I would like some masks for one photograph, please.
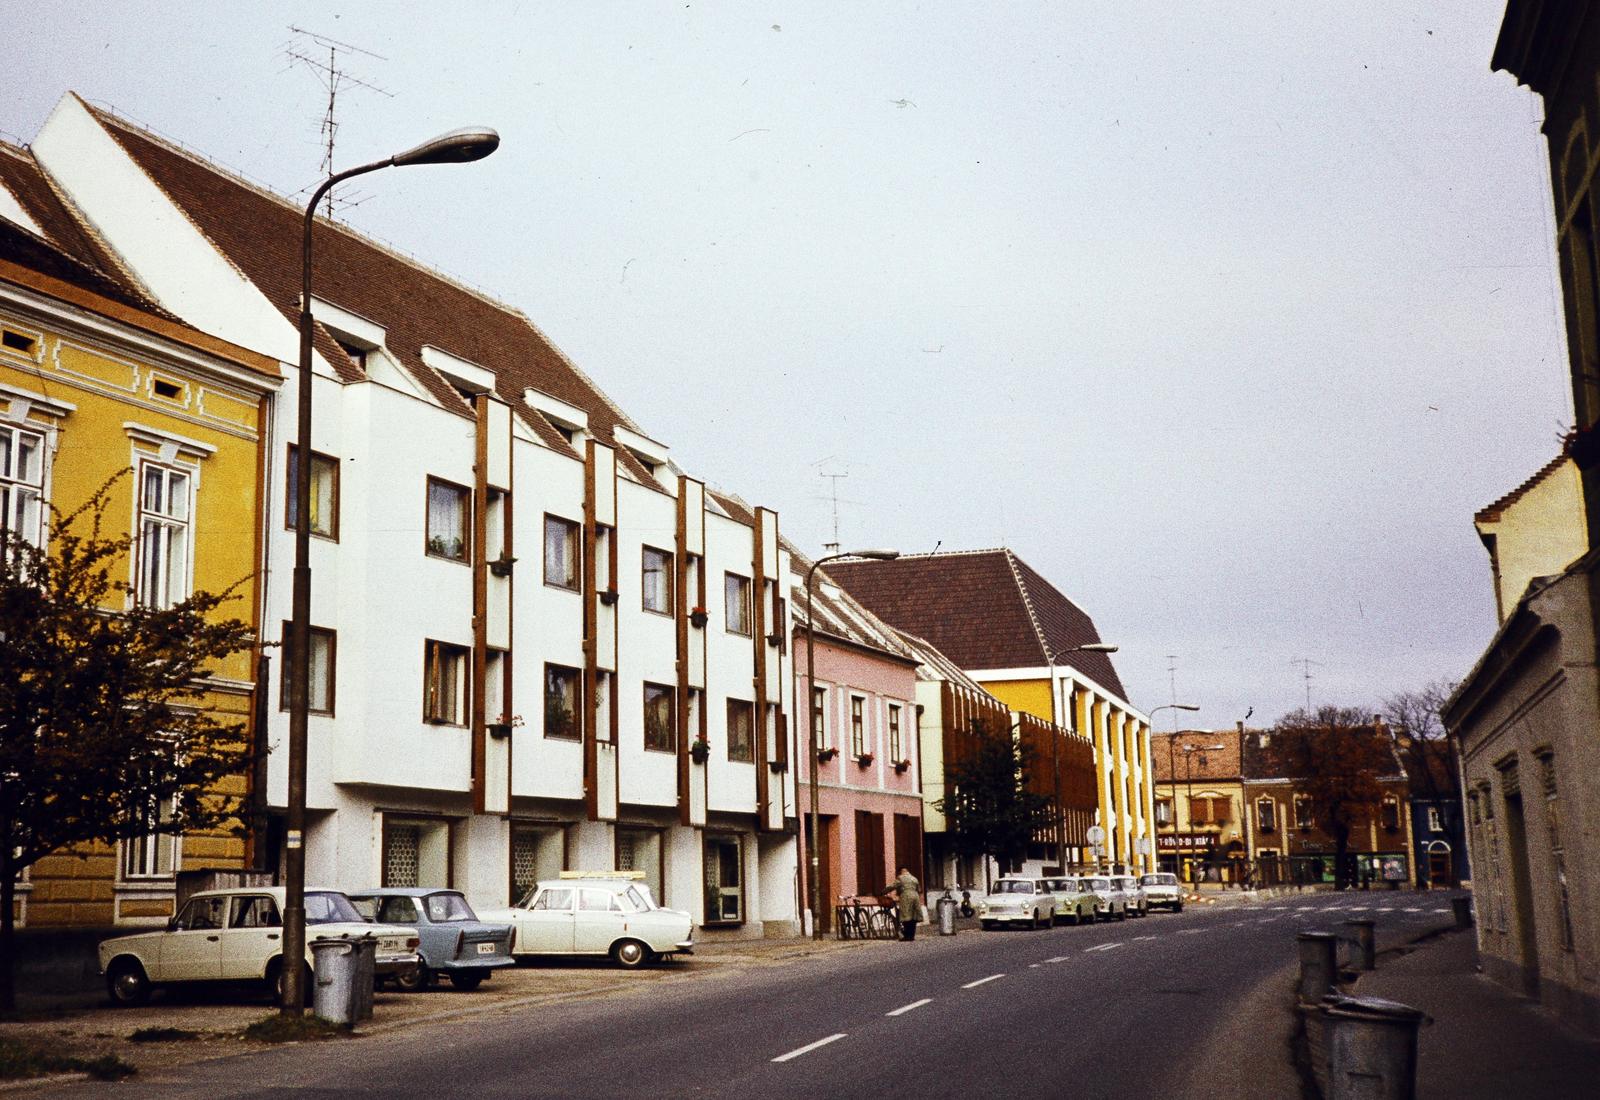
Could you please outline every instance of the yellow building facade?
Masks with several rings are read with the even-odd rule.
[[[122,567],[133,598],[171,605],[198,590],[236,592],[224,613],[256,626],[263,429],[269,397],[280,377],[277,362],[200,333],[143,304],[137,291],[58,245],[36,220],[33,227],[0,224],[0,480],[7,526],[31,541],[49,540],[50,512],[69,513],[111,480],[110,530],[132,536],[132,549]],[[201,835],[151,836],[52,855],[32,865],[19,891],[17,918],[27,926],[98,926],[160,922],[172,915],[180,871],[241,869],[246,861],[245,841],[234,830]],[[246,651],[229,657],[197,694],[196,702],[249,735],[253,710],[255,654]],[[249,777],[239,776],[229,793],[244,794]]]

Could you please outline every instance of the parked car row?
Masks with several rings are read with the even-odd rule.
[[[1136,877],[1123,874],[1098,874],[1038,877],[1007,875],[995,881],[989,893],[976,904],[976,913],[984,930],[1018,924],[1034,928],[1047,927],[1061,920],[1071,924],[1146,916],[1155,907],[1183,910],[1183,895],[1175,874],[1151,873]]]
[[[656,906],[647,888],[628,875],[569,878],[537,883],[518,906],[486,912],[481,920],[459,890],[427,888],[379,888],[350,894],[318,887],[305,892],[306,940],[303,989],[312,989],[313,940],[351,936],[376,938],[376,982],[392,981],[403,990],[427,989],[446,977],[455,989],[474,990],[497,969],[514,965],[517,959],[551,955],[606,955],[628,969],[667,955],[693,952],[692,921],[689,914]],[[264,984],[281,996],[284,980],[282,941],[283,886],[208,890],[192,895],[164,929],[111,938],[99,944],[99,966],[112,1001],[122,1006],[144,1003],[153,988],[199,982],[250,982]]]

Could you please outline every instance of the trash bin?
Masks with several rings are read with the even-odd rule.
[[[1329,1025],[1327,1100],[1415,1100],[1418,1030],[1427,1017],[1421,1010],[1397,1002],[1375,998],[1332,995],[1323,1000],[1323,1011]]]
[[[317,1017],[348,1026],[372,1017],[376,940],[370,936],[343,936],[311,940],[314,980],[313,1012]]]
[[[956,933],[955,923],[958,903],[948,892],[937,900],[936,905],[938,916],[939,933],[941,936],[952,935]]]

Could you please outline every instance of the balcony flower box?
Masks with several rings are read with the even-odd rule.
[[[838,754],[837,748],[827,747],[818,750],[817,756],[820,763],[826,763],[835,758]]]
[[[694,607],[689,614],[689,619],[692,625],[697,628],[704,628],[708,620],[708,614],[705,608],[701,607]]]
[[[911,762],[908,758],[894,762],[894,769],[897,774],[903,774],[909,769]]]
[[[869,752],[860,754],[856,759],[858,766],[863,769],[870,767],[873,763],[875,759],[874,754]]]
[[[599,599],[602,604],[609,607],[617,603],[619,596],[618,590],[614,587],[608,587],[598,593]]]
[[[690,743],[689,754],[693,762],[697,764],[704,764],[708,758],[710,750],[709,743],[703,739],[697,738]]]

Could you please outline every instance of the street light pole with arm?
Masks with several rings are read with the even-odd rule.
[[[1175,749],[1176,743],[1176,729],[1169,734],[1169,772],[1174,796],[1172,802],[1171,825],[1174,841],[1174,869],[1178,868],[1180,861],[1178,839],[1178,826],[1175,795],[1176,789]],[[1155,707],[1149,713],[1153,727],[1155,715],[1163,710],[1198,712],[1200,707],[1196,705],[1170,703]]]
[[[813,608],[813,582],[818,567],[827,562],[845,558],[858,558],[887,561],[898,559],[899,551],[887,549],[870,549],[826,555],[813,562],[807,570],[805,582],[806,620],[808,721],[810,729],[808,761],[811,835],[807,850],[808,875],[807,892],[811,914],[813,939],[822,939],[819,878],[820,818],[820,801],[818,776],[820,744],[818,739],[814,676],[815,660],[815,624]]]
[[[287,1015],[301,1015],[307,991],[304,987],[305,919],[304,901],[309,681],[309,634],[311,579],[309,559],[312,452],[313,240],[316,207],[328,190],[341,181],[392,166],[471,162],[490,155],[499,145],[498,133],[485,127],[454,130],[397,155],[331,175],[316,189],[304,211],[302,245],[302,289],[299,331],[295,473],[295,547],[288,660],[284,672],[289,678],[288,791],[285,824],[283,943],[283,996],[280,1010]]]

